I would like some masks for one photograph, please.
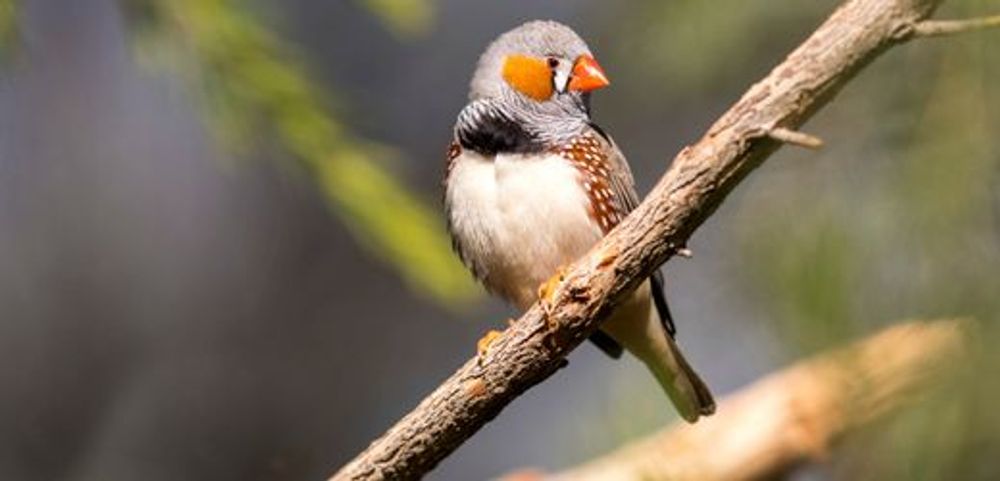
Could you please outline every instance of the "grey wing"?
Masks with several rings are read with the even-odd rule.
[[[611,138],[597,126],[592,124],[593,128],[604,140],[608,144],[609,182],[613,197],[622,214],[622,218],[638,206],[640,200],[635,188],[634,179],[629,166],[623,154]],[[662,271],[658,270],[650,277],[652,297],[664,328],[673,338],[676,334],[676,327],[673,320],[665,297]]]

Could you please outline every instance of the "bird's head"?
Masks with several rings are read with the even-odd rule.
[[[471,83],[470,100],[487,99],[498,99],[516,103],[526,108],[549,110],[577,109],[587,112],[589,92],[609,85],[609,80],[583,40],[567,26],[553,21],[531,21],[501,35],[487,49],[481,57]]]

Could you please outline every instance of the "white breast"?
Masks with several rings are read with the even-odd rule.
[[[507,155],[502,154],[490,159],[470,151],[464,151],[454,162],[448,181],[446,194],[452,231],[467,263],[476,269],[488,287],[524,309],[534,302],[538,286],[552,275],[560,265],[568,264],[587,251],[603,234],[588,216],[588,199],[577,181],[578,173],[568,162],[556,155],[538,156]]]

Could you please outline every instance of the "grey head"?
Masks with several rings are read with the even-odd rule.
[[[530,21],[503,34],[492,42],[480,58],[471,82],[469,96],[470,102],[460,115],[456,129],[461,141],[463,132],[471,139],[468,144],[475,144],[484,123],[496,123],[495,119],[513,123],[527,135],[544,144],[560,141],[578,134],[589,123],[589,96],[591,91],[606,86],[609,82],[584,41],[569,27],[554,21]]]

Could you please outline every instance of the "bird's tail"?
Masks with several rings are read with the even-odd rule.
[[[715,402],[713,396],[705,383],[693,369],[684,357],[676,343],[669,334],[664,333],[666,342],[659,348],[642,359],[652,372],[682,417],[687,421],[692,423],[698,420],[700,416],[707,416],[713,414],[715,410]]]
[[[683,356],[670,331],[661,320],[659,309],[649,298],[649,283],[640,287],[636,294],[617,309],[615,313],[600,328],[645,364],[649,368],[680,414],[686,421],[694,423],[701,416],[711,415],[715,410],[715,402],[709,389]]]

